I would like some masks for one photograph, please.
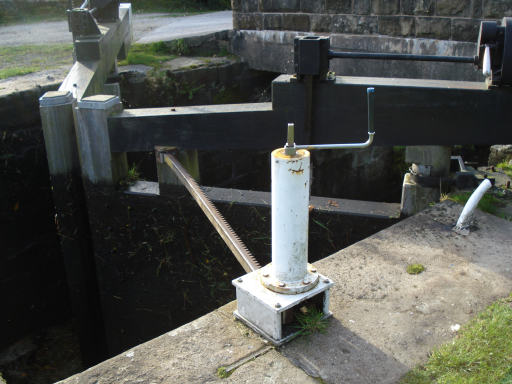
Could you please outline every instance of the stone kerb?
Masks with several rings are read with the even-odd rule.
[[[232,0],[234,28],[238,30],[284,30],[350,34],[375,34],[404,37],[412,37],[473,42],[477,39],[480,21],[484,19],[500,19],[506,16],[512,16],[512,0],[353,0]]]

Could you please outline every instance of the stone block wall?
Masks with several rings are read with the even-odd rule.
[[[506,16],[512,16],[512,0],[232,0],[234,28],[240,30],[275,30],[308,31],[322,33],[361,34],[375,34],[402,37],[412,37],[476,42],[481,19],[500,19]]]

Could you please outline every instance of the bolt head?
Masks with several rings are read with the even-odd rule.
[[[268,276],[269,278],[269,273],[263,273],[263,277],[267,278]]]
[[[324,283],[330,283],[330,280],[328,279],[324,279]]]
[[[307,285],[310,284],[310,281],[304,280],[303,283],[303,285]]]
[[[277,285],[279,285],[279,287],[284,287],[287,285],[283,282],[281,282]]]
[[[240,284],[241,282],[242,284],[243,280],[242,278],[238,278],[237,280]]]
[[[280,303],[276,303],[275,306],[275,308],[281,308],[281,304]]]
[[[316,268],[312,268],[311,271],[312,273],[316,273],[317,271],[317,269]]]

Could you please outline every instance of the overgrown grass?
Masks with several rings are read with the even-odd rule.
[[[71,44],[53,44],[49,45],[33,45],[11,46],[0,47],[0,79],[3,79],[14,76],[22,75],[68,64],[71,65],[73,61],[72,54],[73,49]]]
[[[499,300],[491,305],[483,312],[463,327],[455,339],[434,351],[425,365],[409,372],[399,383],[403,384],[423,384],[430,383],[457,384],[462,383],[473,384],[512,384],[512,295],[507,298]]]
[[[503,202],[494,196],[490,194],[485,194],[480,201],[477,207],[484,212],[492,214],[496,214],[500,206],[503,206]],[[462,192],[460,193],[447,195],[442,198],[454,201],[460,204],[465,204],[468,200],[471,195],[471,192]]]
[[[145,44],[134,44],[131,48],[125,60],[120,61],[118,65],[131,65],[140,64],[150,66],[157,68],[164,62],[172,59],[177,56],[171,52],[173,51],[163,42],[155,42],[157,43]]]

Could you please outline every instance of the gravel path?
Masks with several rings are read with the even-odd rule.
[[[144,43],[169,40],[229,29],[232,29],[232,11],[222,11],[190,16],[176,17],[171,17],[167,14],[160,13],[144,14],[134,14],[134,41]],[[38,44],[72,43],[71,34],[68,30],[67,21],[54,21],[37,23],[12,25],[0,27],[0,46],[6,46]]]

